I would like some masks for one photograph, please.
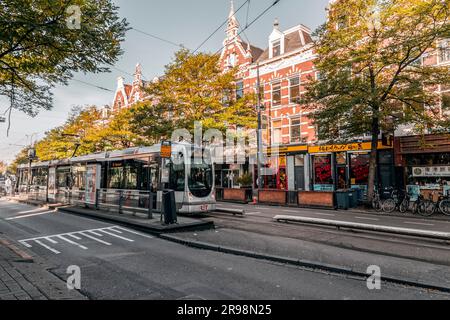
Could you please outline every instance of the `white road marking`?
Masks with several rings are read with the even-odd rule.
[[[69,234],[67,235],[77,240],[81,240],[83,239],[73,234]]]
[[[85,231],[88,232],[96,236],[100,237],[104,236],[101,234],[96,232],[91,230],[92,231]]]
[[[30,210],[18,212],[17,214],[26,214],[35,213],[39,211],[45,210],[45,208],[38,208],[36,209]]]
[[[147,238],[152,239],[155,237],[151,236],[138,232],[128,229],[117,226],[113,227],[112,227],[109,229],[113,231],[116,230],[112,228],[117,228],[133,234],[134,234]]]
[[[54,244],[57,244],[58,242],[54,240],[49,237],[45,238],[43,238],[50,242]]]
[[[112,244],[108,242],[102,240],[89,235],[87,233],[81,232],[80,233],[80,234],[88,238],[98,242],[106,245],[111,246]]]
[[[380,220],[376,218],[362,217],[355,216],[356,219],[369,220],[375,221],[379,221]]]
[[[112,236],[115,237],[122,239],[129,242],[134,242],[134,240],[119,236],[119,235],[111,233],[105,230],[99,230],[102,232]]]
[[[88,248],[75,242],[68,239],[61,235],[57,236],[57,237],[73,245],[77,246],[82,249],[85,250],[89,249]]]
[[[40,241],[41,240],[36,240],[34,241],[43,247],[56,254],[60,254],[61,253],[57,250],[49,246],[48,246]]]
[[[29,248],[33,247],[31,245],[24,241],[18,241],[26,247]]]
[[[434,226],[434,224],[420,223],[416,222],[412,222],[404,221],[405,224],[421,225],[426,226]]]
[[[302,213],[300,211],[296,210],[291,210],[283,209],[282,211],[286,212],[295,213]]]
[[[4,220],[14,220],[26,218],[31,217],[47,214],[52,213],[54,213],[54,211],[45,211],[47,212],[43,212],[30,214],[18,216],[7,218]]]
[[[33,246],[28,242],[35,242],[52,252],[56,254],[60,253],[59,251],[45,244],[42,240],[45,240],[53,244],[57,244],[59,243],[53,239],[58,238],[72,245],[74,245],[84,250],[88,250],[87,247],[69,239],[70,238],[77,240],[83,240],[83,236],[84,237],[108,246],[113,245],[109,242],[97,238],[107,235],[126,241],[131,242],[136,241],[117,234],[131,233],[145,238],[154,239],[154,236],[147,235],[142,233],[118,226],[111,226],[108,227],[78,231],[52,235],[49,235],[38,237],[20,240],[18,241],[26,247],[30,248]]]

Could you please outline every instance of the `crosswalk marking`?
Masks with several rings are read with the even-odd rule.
[[[55,245],[64,243],[64,242],[84,250],[88,250],[89,248],[77,242],[87,238],[101,244],[108,246],[113,244],[109,242],[98,238],[108,236],[130,242],[134,242],[135,240],[122,236],[126,233],[137,235],[145,238],[152,239],[155,237],[118,226],[110,226],[108,227],[77,231],[51,235],[42,236],[28,239],[18,240],[21,244],[28,248],[32,248],[34,243],[50,251],[55,254],[60,254],[61,252],[49,245],[47,242]]]
[[[82,232],[79,233],[86,237],[90,239],[106,245],[109,246],[113,245],[112,244],[102,240],[89,235],[89,234]]]
[[[101,232],[105,233],[111,236],[116,237],[129,242],[134,242],[134,240],[120,236],[112,233],[105,230],[101,230]]]
[[[84,246],[70,240],[61,235],[60,235],[57,237],[69,243],[79,247],[80,248],[84,250],[87,250],[88,248]]]
[[[43,247],[56,254],[60,254],[61,253],[57,250],[49,246],[48,246],[40,241],[41,240],[36,240],[34,241]]]

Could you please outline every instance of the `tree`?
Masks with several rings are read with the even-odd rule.
[[[95,145],[95,150],[100,151],[117,150],[130,148],[139,145],[145,145],[149,143],[144,139],[143,139],[133,132],[131,128],[132,114],[130,109],[123,109],[116,113],[115,113],[108,123],[98,130],[93,131],[91,135],[86,138],[91,141],[89,142]]]
[[[150,84],[145,89],[151,99],[138,105],[131,110],[132,118],[132,129],[137,135],[147,138],[149,142],[157,142],[161,138],[170,138],[172,133],[176,129],[189,129],[192,133],[195,122],[202,122],[204,129],[214,128],[224,131],[231,125],[249,128],[256,127],[256,113],[253,94],[248,94],[239,99],[232,98],[235,87],[235,70],[225,73],[219,68],[219,56],[202,53],[192,54],[187,50],[183,49],[176,53],[172,62],[166,66],[164,76]]]
[[[7,165],[4,161],[0,161],[0,175],[1,175],[5,174],[7,169]]]
[[[125,19],[120,19],[117,12],[118,8],[110,0],[2,0],[0,6],[0,94],[10,98],[12,107],[34,116],[42,109],[51,110],[51,88],[57,84],[67,84],[75,72],[90,72],[94,73],[108,71],[107,65],[113,65],[122,53],[120,44],[124,39],[128,24]]]
[[[53,129],[46,133],[45,137],[35,144],[37,157],[40,161],[44,161],[71,158],[77,150],[76,156],[83,155],[99,151],[97,148],[97,142],[94,138],[97,132],[102,129],[102,123],[100,125],[101,113],[94,105],[86,108],[77,107],[73,108],[69,117],[65,124],[59,127]]]
[[[401,125],[410,124],[425,128],[441,128],[448,119],[436,108],[439,98],[433,90],[438,84],[449,84],[449,77],[448,67],[428,66],[418,63],[420,58],[436,49],[439,40],[450,36],[448,1],[436,0],[339,0],[330,5],[328,22],[317,30],[315,48],[318,57],[315,64],[320,76],[320,80],[311,80],[307,85],[307,93],[304,100],[314,111],[313,119],[318,127],[319,139],[333,141],[348,141],[364,135],[371,135],[371,145],[368,198],[372,199],[375,185],[378,141],[380,132],[391,132]]]
[[[28,156],[28,152],[29,148],[27,147],[25,148],[24,148],[18,153],[13,161],[8,167],[8,172],[12,174],[16,174],[18,165],[27,164],[29,160]]]

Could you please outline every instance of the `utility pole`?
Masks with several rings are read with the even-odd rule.
[[[262,109],[261,102],[260,77],[260,74],[259,63],[257,63],[257,103],[258,122],[257,127],[258,125],[257,132],[257,184],[258,192],[262,187],[261,167],[262,157],[262,117],[261,113]]]

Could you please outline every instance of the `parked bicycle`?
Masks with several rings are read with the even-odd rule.
[[[379,192],[377,189],[375,189],[372,201],[372,208],[378,212],[381,212],[382,210],[382,203]]]
[[[409,194],[404,190],[400,190],[394,189],[392,188],[391,192],[390,197],[383,202],[382,206],[382,210],[386,213],[391,213],[396,210],[400,211],[401,213],[405,213],[408,209],[410,206],[410,200],[411,198]]]

